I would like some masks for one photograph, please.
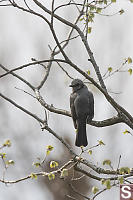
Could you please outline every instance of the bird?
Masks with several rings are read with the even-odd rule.
[[[73,79],[73,80],[69,86],[70,87],[72,87],[72,92],[70,96],[70,106],[73,123],[77,133],[76,136],[75,146],[80,147],[86,147],[88,144],[86,132],[86,124],[87,122],[91,122],[94,116],[94,98],[92,92],[88,90],[87,86],[84,84],[82,80],[78,79]]]

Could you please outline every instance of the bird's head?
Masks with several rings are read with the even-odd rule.
[[[70,83],[72,84],[68,86],[71,87],[72,87],[73,92],[75,92],[80,89],[84,87],[84,85],[83,81],[82,81],[79,79],[75,79]]]

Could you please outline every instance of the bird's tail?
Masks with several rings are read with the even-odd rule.
[[[77,133],[76,138],[75,145],[79,147],[84,146],[85,148],[88,144],[86,133],[86,119],[82,120],[77,120]]]

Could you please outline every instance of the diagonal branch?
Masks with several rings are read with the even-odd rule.
[[[34,87],[26,80],[20,76],[14,73],[15,72],[12,72],[8,73],[14,76],[23,82],[33,90],[34,90]],[[11,71],[7,69],[7,68],[0,64],[0,68],[4,69],[7,73],[8,72]]]
[[[82,194],[77,190],[76,190],[72,184],[70,182],[69,184],[70,188],[77,194],[83,198],[88,200],[92,200],[90,198]]]
[[[98,173],[105,174],[116,175],[117,173],[117,171],[115,170],[106,170],[102,168],[100,168],[93,164],[87,160],[78,156],[73,150],[70,145],[65,142],[62,138],[63,137],[61,137],[47,125],[47,123],[34,114],[30,112],[13,101],[7,97],[0,93],[0,96],[4,99],[9,102],[16,107],[22,111],[35,119],[45,127],[41,128],[44,129],[51,133],[54,137],[58,139],[68,150],[72,156],[74,161],[74,162],[78,162],[77,161],[87,166],[92,169],[96,172]],[[119,175],[119,170],[118,173]]]
[[[0,78],[1,78],[7,75],[12,73],[12,72],[20,70],[28,67],[31,66],[44,63],[47,62],[61,62],[66,63],[66,61],[61,59],[53,59],[53,57],[52,57],[49,59],[38,61],[33,62],[26,64],[25,64],[16,68],[9,70],[8,71],[8,72],[1,75],[0,74]],[[4,69],[1,64],[0,63],[0,67]]]
[[[13,105],[25,113],[37,120],[38,122],[43,124],[44,122],[44,121],[34,114],[27,110],[21,106],[17,104],[17,103],[5,96],[1,93],[0,92],[0,97],[1,97],[12,104]]]

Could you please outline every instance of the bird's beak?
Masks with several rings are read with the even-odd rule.
[[[73,85],[69,85],[69,87],[73,87]]]

